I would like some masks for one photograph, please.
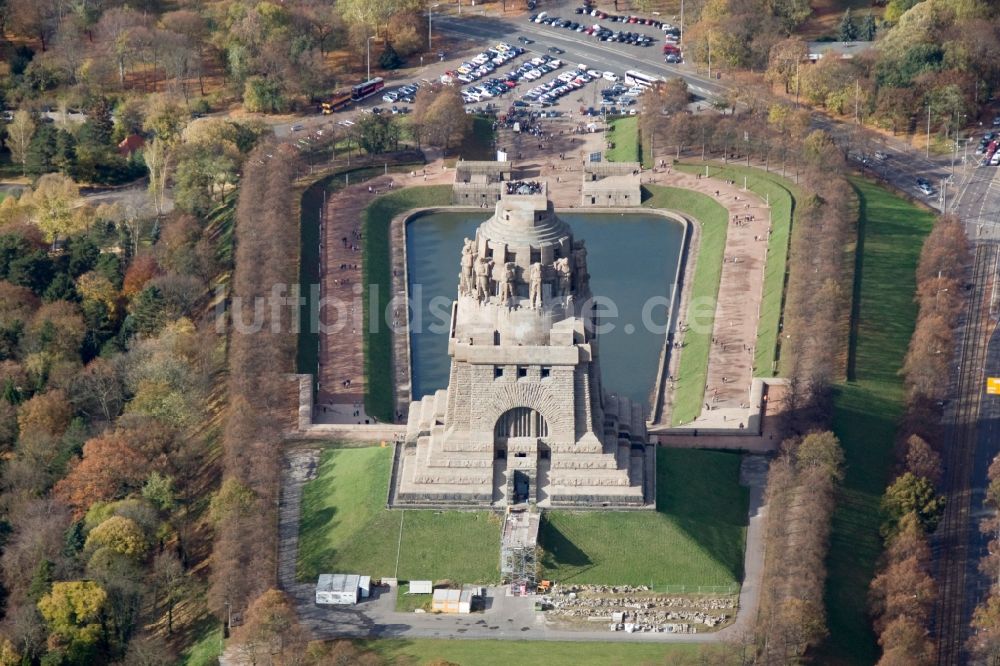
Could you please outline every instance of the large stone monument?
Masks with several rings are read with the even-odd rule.
[[[482,506],[535,502],[540,506],[580,506],[637,507],[652,506],[656,450],[647,444],[643,408],[625,398],[604,393],[601,382],[594,306],[591,299],[584,241],[574,239],[570,227],[554,214],[543,183],[513,182],[506,185],[494,215],[477,229],[475,240],[467,239],[457,263],[460,267],[458,298],[453,305],[448,345],[451,364],[448,387],[411,404],[405,440],[397,462],[391,502],[397,506],[420,504]]]

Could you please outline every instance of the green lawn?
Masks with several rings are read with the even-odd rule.
[[[796,198],[799,194],[797,187],[785,178],[758,169],[732,165],[723,167],[712,163],[708,167],[710,176],[732,179],[741,184],[745,176],[748,188],[771,204],[772,233],[768,243],[768,257],[766,263],[760,317],[755,348],[754,365],[756,369],[754,375],[758,377],[772,377],[777,375],[778,343],[778,332],[782,314],[788,253],[791,227],[796,205]],[[677,164],[675,168],[690,173],[705,173],[705,163],[695,164]]]
[[[729,585],[741,581],[747,512],[747,490],[738,484],[739,454],[696,450],[658,450],[657,512],[546,512],[539,540],[543,553],[543,576],[560,582],[677,585]],[[488,511],[386,510],[385,506],[391,457],[391,447],[328,449],[323,453],[315,479],[306,484],[303,491],[298,570],[300,580],[309,581],[322,572],[358,572],[378,577],[395,576],[401,521],[403,526],[398,572],[401,580],[424,579],[462,583],[494,582],[498,580],[500,518]]]
[[[672,418],[673,426],[689,422],[698,416],[701,410],[707,377],[707,368],[728,224],[728,214],[725,208],[706,195],[683,189],[652,185],[646,186],[651,196],[643,204],[650,207],[676,210],[689,216],[699,223],[701,232],[693,279],[689,289],[690,297],[687,311],[680,318],[691,327],[685,334],[675,385]]]
[[[399,612],[411,612],[417,609],[422,609],[429,612],[431,610],[432,598],[433,594],[408,594],[409,583],[399,585],[395,610]]]
[[[433,639],[384,639],[380,640],[355,641],[356,645],[366,650],[371,650],[392,663],[404,663],[419,666],[445,661],[462,666],[557,666],[638,666],[669,664],[737,663],[729,660],[724,656],[735,656],[734,650],[726,646],[704,646],[693,644],[606,643],[592,642],[550,642]]]
[[[187,647],[179,662],[185,666],[215,666],[222,651],[223,639],[223,628],[221,624],[213,621],[205,624],[204,631],[196,641]]]
[[[371,322],[370,311],[373,306],[379,309],[378,326],[374,328],[366,325],[364,334],[366,385],[365,408],[367,413],[384,422],[392,422],[395,410],[393,396],[394,381],[392,368],[393,352],[391,331],[381,314],[392,298],[391,271],[389,240],[389,224],[394,217],[408,210],[421,207],[450,205],[452,189],[450,185],[408,188],[378,197],[365,209],[362,222],[364,239],[363,249],[364,321]],[[372,303],[372,285],[376,285],[377,303]]]
[[[732,453],[683,449],[659,449],[657,453],[657,512],[637,512],[550,511],[545,513],[540,532],[540,544],[544,550],[542,577],[561,583],[684,585],[688,586],[727,585],[738,583],[742,578],[748,495],[746,488],[738,484],[741,455]]]
[[[640,160],[639,147],[638,116],[627,116],[609,120],[609,130],[606,136],[607,140],[614,143],[614,148],[610,148],[605,151],[605,160],[612,162],[636,162]]]
[[[923,240],[932,226],[933,215],[886,190],[861,179],[851,179],[859,198],[859,237],[855,281],[854,329],[850,349],[848,381],[836,389],[834,404],[834,429],[844,446],[846,474],[834,516],[829,554],[826,599],[830,636],[816,663],[858,664],[875,662],[879,653],[866,611],[867,590],[881,549],[879,502],[885,487],[892,462],[893,439],[906,394],[899,374],[915,323],[915,271]]]
[[[314,480],[305,485],[303,492],[298,567],[299,579],[309,582],[322,572],[354,572],[379,577],[397,576],[397,545],[399,553],[398,577],[405,580],[415,579],[448,580],[461,583],[491,583],[499,580],[500,520],[488,511],[469,512],[420,510],[392,511],[385,509],[392,452],[390,447],[325,449]]]

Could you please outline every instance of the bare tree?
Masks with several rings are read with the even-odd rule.
[[[26,172],[27,152],[35,132],[36,126],[27,110],[21,109],[14,113],[12,122],[7,127],[7,135],[6,144],[11,153],[12,161],[21,164],[23,176]]]

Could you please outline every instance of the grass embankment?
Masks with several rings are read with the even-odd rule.
[[[460,583],[491,583],[499,580],[500,520],[487,511],[472,512],[420,510],[390,511],[385,508],[391,462],[392,448],[368,447],[324,450],[315,479],[303,488],[298,565],[299,580],[310,581],[322,572],[354,572],[379,577],[398,577],[404,580],[418,579],[449,580]]]
[[[728,212],[709,196],[683,189],[651,185],[646,187],[651,196],[642,204],[650,207],[676,210],[696,220],[700,227],[700,237],[693,279],[689,287],[689,298],[687,310],[680,319],[690,326],[685,335],[676,378],[671,418],[673,426],[689,422],[700,414],[707,378],[707,369],[728,225]]]
[[[762,299],[754,357],[755,377],[773,377],[777,375],[777,361],[779,354],[779,340],[778,335],[782,314],[791,228],[799,192],[796,186],[785,178],[756,168],[731,165],[722,167],[716,164],[707,164],[709,176],[733,180],[739,184],[745,178],[748,189],[769,202],[771,210],[771,233],[765,270]],[[675,165],[678,170],[690,173],[705,173],[705,163]]]
[[[848,381],[835,389],[833,426],[844,447],[846,475],[833,519],[826,598],[830,637],[822,650],[818,662],[847,664],[874,663],[878,657],[875,639],[866,611],[867,590],[881,549],[879,505],[892,462],[893,437],[904,406],[905,390],[899,373],[913,330],[918,307],[914,304],[915,271],[923,241],[932,227],[933,215],[884,189],[861,179],[851,179],[859,200],[859,225],[854,295],[854,334],[851,340]]]
[[[406,663],[418,666],[445,661],[463,666],[507,666],[514,664],[525,666],[630,666],[638,664],[703,663],[698,657],[704,657],[707,663],[724,663],[711,658],[717,654],[720,658],[733,652],[725,647],[690,644],[664,644],[576,642],[554,642],[432,639],[385,639],[354,642],[359,648],[372,651],[392,663]]]
[[[605,150],[605,160],[612,162],[640,162],[640,147],[638,125],[638,116],[627,116],[613,119],[608,122],[608,131],[606,135],[607,141],[613,143],[614,147]]]
[[[624,584],[664,586],[734,586],[742,579],[748,496],[747,489],[738,483],[741,455],[731,453],[681,449],[662,449],[657,451],[657,512],[551,511],[545,513],[540,530],[540,544],[544,551],[542,577],[561,583]]]
[[[394,383],[392,334],[381,313],[392,297],[389,224],[394,217],[410,209],[451,204],[451,185],[433,186],[408,188],[377,197],[364,211],[362,225],[364,239],[362,256],[363,264],[363,283],[364,343],[366,386],[365,407],[367,413],[384,422],[392,422],[395,410],[393,395]],[[370,312],[373,307],[378,310],[377,325],[373,327]],[[372,303],[372,285],[376,286],[377,302]]]

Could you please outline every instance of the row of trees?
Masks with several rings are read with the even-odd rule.
[[[987,548],[987,555],[982,558],[979,566],[980,570],[992,583],[987,596],[974,611],[972,625],[975,630],[969,646],[979,663],[995,663],[1000,657],[1000,455],[993,459],[988,471],[988,485],[986,491],[985,504],[994,510],[994,514],[980,523],[981,532],[990,536]]]
[[[929,537],[940,521],[946,499],[940,493],[942,466],[940,452],[942,444],[940,401],[946,394],[955,347],[955,324],[966,302],[964,285],[970,263],[969,243],[959,220],[952,215],[939,216],[923,245],[916,273],[917,321],[902,371],[908,391],[905,413],[897,433],[896,473],[882,497],[884,551],[870,588],[870,611],[882,651],[881,664],[931,664],[937,658],[929,630],[937,589],[932,576]]]
[[[292,391],[287,376],[294,366],[297,314],[291,307],[253,307],[257,299],[272,293],[272,288],[295,284],[299,244],[296,224],[288,224],[289,211],[297,210],[293,186],[298,156],[290,145],[266,143],[253,151],[242,176],[236,213],[236,254],[231,286],[230,317],[247,323],[240,327],[228,325],[228,402],[222,439],[224,472],[221,487],[212,501],[211,513],[215,529],[212,558],[210,606],[220,619],[243,613],[259,596],[277,584],[277,511],[282,433],[290,424]],[[250,327],[248,322],[259,322],[259,326]]]
[[[838,482],[842,479],[843,455],[839,442],[832,432],[822,431],[784,441],[778,458],[770,464],[766,494],[768,512],[765,535],[766,551],[756,638],[758,663],[771,664],[797,663],[809,647],[817,645],[827,635],[824,606],[825,562]]]

